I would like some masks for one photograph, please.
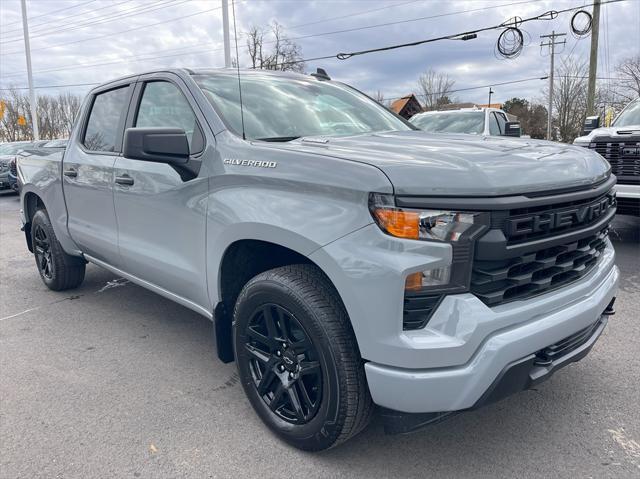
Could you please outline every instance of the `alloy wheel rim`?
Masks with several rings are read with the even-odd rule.
[[[259,396],[276,416],[292,424],[300,425],[310,422],[317,412],[322,398],[322,371],[318,353],[305,330],[295,316],[281,306],[273,304],[266,304],[259,307],[253,314],[246,328],[246,340],[244,346],[249,358],[249,369],[254,385]]]
[[[40,225],[36,225],[34,232],[34,250],[39,270],[44,277],[49,280],[53,278],[53,265],[51,253],[51,245],[50,240],[45,230]]]

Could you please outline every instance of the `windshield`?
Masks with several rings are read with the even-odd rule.
[[[409,126],[376,102],[348,87],[334,82],[316,80],[311,78],[279,77],[272,75],[257,75],[252,73],[241,78],[245,133],[247,139],[260,139],[276,141],[286,141],[305,136],[343,136],[384,131],[411,130]],[[193,75],[196,81],[228,127],[237,134],[242,133],[242,122],[240,112],[237,76],[223,73]]]
[[[612,126],[616,127],[620,127],[636,125],[640,125],[640,98],[627,106],[613,123]]]
[[[470,112],[462,112],[430,113],[413,117],[410,121],[415,125],[421,129],[428,132],[438,132],[457,133],[480,134],[484,133],[484,123],[485,119],[483,111],[472,111]]]
[[[0,145],[0,155],[12,155],[17,153],[24,148],[28,146],[26,143],[10,143],[8,144]]]

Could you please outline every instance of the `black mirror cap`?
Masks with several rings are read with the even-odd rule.
[[[599,128],[600,126],[600,117],[598,116],[591,116],[586,118],[584,123],[583,130],[581,136],[585,136],[587,135],[592,131]]]
[[[128,128],[125,132],[124,139],[123,156],[130,159],[135,159],[145,161],[174,164],[184,164],[188,162],[190,154],[188,139],[184,130],[178,128],[140,127]]]
[[[521,127],[519,122],[506,122],[505,125],[505,131],[504,136],[513,137],[520,137],[521,135]]]

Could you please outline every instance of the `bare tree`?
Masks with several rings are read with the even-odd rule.
[[[38,126],[41,139],[67,138],[71,131],[76,116],[80,107],[80,97],[67,92],[56,96],[46,95],[39,95],[37,99]],[[30,103],[29,96],[15,89],[11,89],[0,99],[4,106],[4,111],[0,121],[0,141],[10,141],[29,140],[33,139]]]
[[[623,95],[628,97],[627,101],[640,96],[640,55],[635,55],[637,56],[630,57],[623,60],[617,65],[616,70],[620,79],[620,85],[625,91]]]
[[[275,21],[268,26],[268,31],[260,27],[252,26],[247,33],[247,46],[252,67],[260,69],[303,72],[305,67],[304,62],[301,61],[302,57],[302,49],[298,44],[290,40],[284,33],[281,25]],[[272,35],[274,39],[265,41],[265,35]],[[271,49],[267,51],[265,48],[266,43],[272,45]]]
[[[376,92],[370,95],[374,100],[383,105],[385,105],[385,101],[384,94],[379,90],[376,91]]]
[[[555,122],[560,141],[567,142],[572,142],[580,133],[586,113],[587,71],[587,63],[575,61],[571,57],[560,63],[556,71],[556,79],[553,100],[555,112]]]
[[[430,68],[426,73],[421,74],[418,80],[418,86],[425,105],[425,110],[434,110],[443,105],[451,102],[450,98],[455,81],[446,74],[439,73]]]

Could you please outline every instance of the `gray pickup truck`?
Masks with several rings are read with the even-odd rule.
[[[569,145],[499,137],[423,133],[356,90],[321,73],[313,75],[224,69],[158,71],[115,80],[92,90],[83,105],[65,152],[44,157],[29,157],[19,160],[23,228],[43,282],[54,291],[77,287],[83,280],[86,262],[93,263],[210,318],[214,324],[216,352],[222,361],[236,361],[243,388],[256,413],[275,434],[302,450],[320,450],[335,446],[362,430],[376,409],[389,433],[406,432],[464,410],[473,409],[539,383],[560,368],[585,356],[602,332],[613,307],[619,276],[607,230],[617,207],[610,165],[594,151]]]

